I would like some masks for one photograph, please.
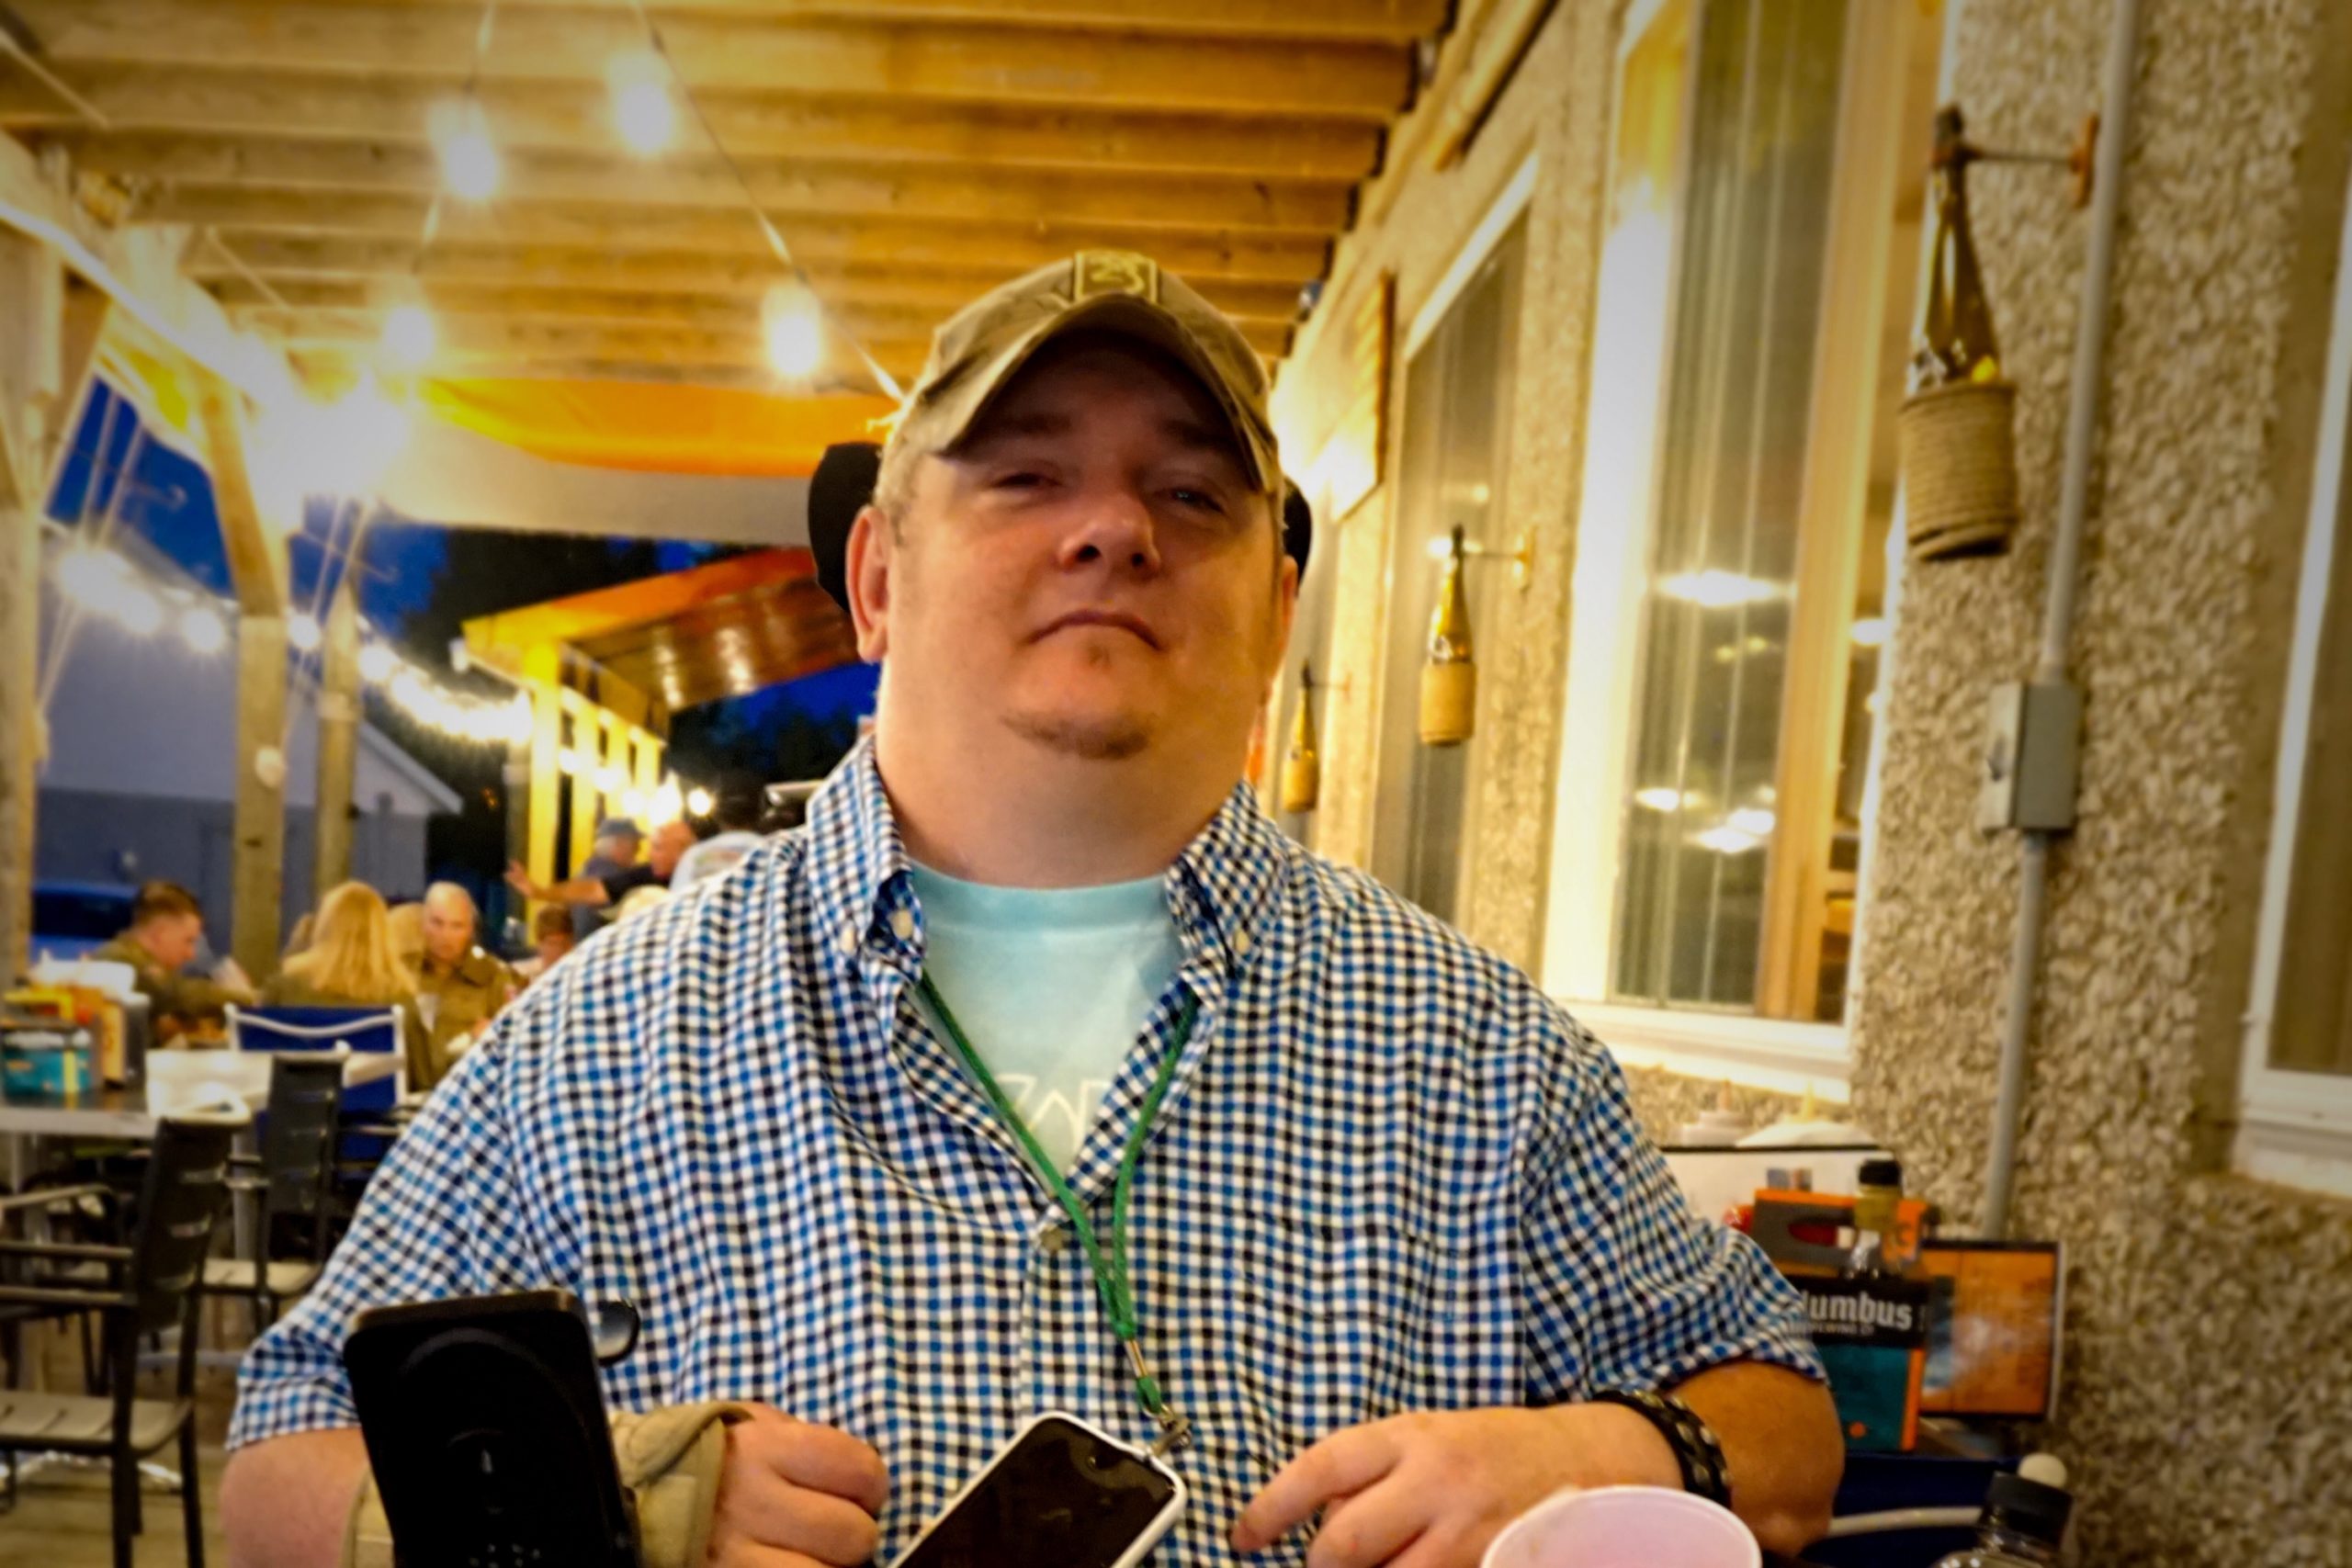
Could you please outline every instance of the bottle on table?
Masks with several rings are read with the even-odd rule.
[[[1934,1568],[2042,1568],[2058,1563],[2072,1502],[2071,1495],[2059,1486],[2006,1473],[1994,1477],[1978,1525],[1978,1540],[1973,1548],[1944,1557]]]
[[[1891,1260],[1897,1256],[1896,1230],[1903,1194],[1901,1162],[1882,1156],[1863,1161],[1859,1171],[1859,1190],[1851,1222],[1858,1235],[1845,1271],[1857,1278],[1879,1278],[1901,1275],[1905,1271]]]

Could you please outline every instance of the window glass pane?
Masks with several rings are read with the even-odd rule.
[[[1525,243],[1524,219],[1512,225],[1408,365],[1398,510],[1395,524],[1379,812],[1374,845],[1375,870],[1385,883],[1442,919],[1457,919],[1480,741],[1442,749],[1422,746],[1418,739],[1418,689],[1443,568],[1430,548],[1458,525],[1474,543],[1502,549],[1503,514],[1499,491],[1509,414],[1513,334]],[[1473,567],[1464,583],[1475,654],[1486,658],[1481,631],[1493,624],[1494,594],[1509,589],[1508,572],[1498,567]]]
[[[1772,849],[1780,716],[1794,579],[1843,36],[1842,0],[1738,0],[1704,8],[1695,42],[1689,161],[1680,217],[1680,261],[1641,665],[1621,880],[1615,990],[1623,998],[1666,1004],[1752,1007],[1756,996],[1767,863]]]
[[[2287,924],[2271,1035],[2271,1066],[2285,1070],[2352,1076],[2352,812],[2343,804],[2352,800],[2352,486],[2340,499],[2328,581],[2304,583],[2302,592],[2326,592],[2298,811]]]

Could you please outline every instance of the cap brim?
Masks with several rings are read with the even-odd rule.
[[[941,391],[923,423],[937,424],[935,451],[951,451],[965,439],[993,400],[1042,349],[1062,336],[1081,330],[1107,331],[1136,339],[1173,356],[1205,389],[1216,403],[1253,486],[1271,491],[1281,481],[1267,438],[1260,434],[1198,341],[1170,311],[1150,300],[1130,294],[1105,294],[1084,299],[1042,321],[1003,346],[971,373]]]

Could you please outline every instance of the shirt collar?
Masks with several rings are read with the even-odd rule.
[[[909,902],[905,874],[910,863],[879,774],[870,737],[861,740],[811,800],[808,819],[810,908],[816,917],[816,939],[844,957],[853,957],[872,932]],[[1222,967],[1241,965],[1256,946],[1259,931],[1288,874],[1296,846],[1262,813],[1247,784],[1238,784],[1210,820],[1180,854],[1168,872],[1170,903],[1186,962],[1206,959]]]

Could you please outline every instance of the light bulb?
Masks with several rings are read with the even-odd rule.
[[[432,312],[421,303],[403,303],[393,307],[386,315],[380,343],[388,367],[401,371],[414,371],[424,367],[432,357],[437,346],[437,327]]]
[[[823,353],[823,330],[815,299],[804,287],[782,282],[771,288],[763,300],[763,325],[766,351],[772,366],[781,376],[797,379],[808,378],[820,365]]]
[[[226,625],[220,612],[210,604],[198,603],[182,610],[178,622],[179,634],[189,649],[199,656],[209,657],[219,653],[226,647],[228,637]]]
[[[372,683],[380,683],[391,675],[397,664],[397,657],[386,643],[369,642],[362,647],[357,657],[357,669],[363,679]]]
[[[707,817],[713,808],[715,803],[709,790],[697,786],[687,792],[684,801],[688,813],[696,818]]]
[[[612,96],[615,124],[622,141],[630,150],[641,155],[650,155],[670,145],[675,137],[677,123],[676,106],[669,89],[668,74],[660,59],[648,50],[632,50],[616,52],[607,66],[607,79]]]
[[[316,618],[306,613],[298,613],[289,618],[287,628],[288,640],[298,652],[307,654],[316,650],[320,646],[322,639],[322,629]]]
[[[428,117],[428,133],[441,162],[444,182],[450,193],[464,200],[476,203],[488,200],[497,188],[501,175],[501,158],[479,104],[469,100],[437,105]]]

